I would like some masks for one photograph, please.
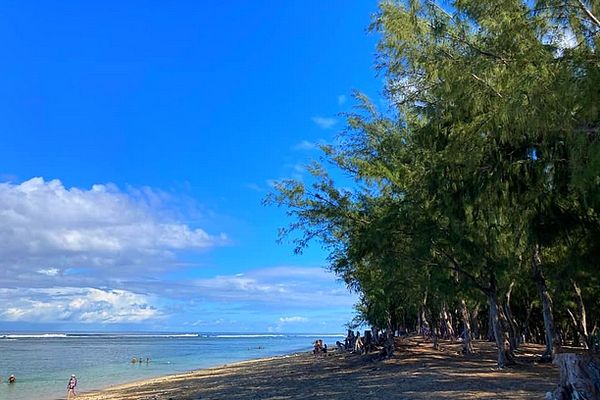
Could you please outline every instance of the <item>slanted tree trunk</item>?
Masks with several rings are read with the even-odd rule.
[[[533,276],[542,304],[542,310],[544,322],[546,349],[542,356],[542,360],[547,361],[552,359],[557,350],[558,342],[554,322],[551,297],[548,291],[545,279],[540,268],[541,264],[540,248],[537,244],[534,248],[532,259],[532,268]]]
[[[439,350],[438,340],[439,338],[439,330],[438,325],[439,321],[435,319],[435,313],[430,310],[430,314],[428,315],[429,319],[431,322],[430,333],[432,340],[433,347],[435,350]]]
[[[466,302],[462,298],[460,302],[461,310],[461,314],[463,321],[463,354],[473,354],[472,341],[472,335],[470,321],[470,316],[467,307]]]
[[[526,316],[522,326],[522,330],[524,338],[524,341],[529,342],[533,341],[533,336],[532,331],[530,325],[531,316],[533,309],[533,302],[529,301],[526,305]]]
[[[508,354],[512,357],[514,354],[515,347],[513,347],[513,343],[515,340],[511,327],[505,312],[505,307],[502,303],[498,303],[498,310],[500,322],[503,331],[504,337],[505,348]]]
[[[504,306],[505,315],[507,324],[509,329],[509,337],[511,348],[511,352],[517,350],[520,340],[520,336],[517,323],[512,313],[510,305],[511,293],[515,283],[513,280],[510,285],[506,295],[506,302]]]
[[[450,317],[447,309],[447,305],[444,301],[443,305],[442,310],[440,314],[440,326],[442,329],[442,334],[444,339],[451,339],[455,336]]]
[[[487,295],[490,308],[491,322],[498,353],[497,365],[499,369],[504,368],[508,362],[512,362],[512,360],[507,353],[505,343],[505,334],[501,324],[499,307],[498,304],[496,278],[492,275],[490,282],[490,286],[487,292]]]
[[[445,321],[446,319],[447,328],[449,339],[455,340],[457,334],[455,329],[454,326],[454,315],[451,310],[450,312],[448,309],[446,304],[446,306],[445,310],[446,316]]]
[[[478,302],[475,307],[471,309],[470,316],[471,323],[472,329],[472,337],[476,339],[480,339],[479,318],[478,318],[480,306]]]
[[[554,363],[560,368],[560,382],[557,389],[552,392],[546,393],[545,400],[595,400],[600,399],[600,362],[589,355],[580,355],[571,353],[555,354]]]
[[[587,319],[585,306],[582,298],[580,289],[574,281],[571,281],[577,296],[578,313],[577,317],[569,310],[567,310],[571,317],[580,339],[580,341],[586,349],[590,349],[592,347],[590,337],[588,333],[587,326]]]
[[[507,362],[506,353],[504,347],[504,343],[501,325],[500,323],[498,310],[497,297],[495,293],[490,293],[488,296],[488,301],[490,306],[491,324],[498,352],[498,357],[497,362],[498,368],[504,368]]]

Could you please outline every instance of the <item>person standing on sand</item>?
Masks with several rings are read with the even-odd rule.
[[[67,400],[71,399],[71,395],[73,395],[73,397],[76,397],[76,393],[77,379],[75,375],[76,374],[72,374],[67,386]]]

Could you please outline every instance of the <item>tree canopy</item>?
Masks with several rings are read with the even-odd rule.
[[[281,181],[266,202],[284,206],[295,221],[281,234],[295,233],[298,252],[316,238],[329,250],[330,269],[361,295],[356,318],[374,326],[395,330],[399,327],[418,329],[430,324],[435,334],[450,334],[461,329],[464,335],[469,322],[486,327],[498,347],[499,367],[511,361],[513,351],[523,339],[547,343],[545,357],[551,358],[559,345],[571,341],[593,348],[600,320],[600,214],[600,142],[599,138],[600,58],[597,53],[600,42],[600,1],[550,0],[527,2],[515,0],[458,0],[448,4],[415,1],[382,3],[371,28],[380,37],[376,62],[386,81],[385,96],[390,108],[381,112],[361,93],[356,93],[358,111],[347,116],[347,128],[336,145],[323,146],[325,163],[312,165],[313,182]],[[331,172],[340,170],[354,185],[337,185]],[[476,312],[481,308],[487,310],[487,319]],[[446,314],[464,317],[448,321]]]

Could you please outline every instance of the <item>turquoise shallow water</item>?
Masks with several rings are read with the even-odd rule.
[[[53,400],[65,397],[68,379],[73,372],[78,376],[78,391],[86,391],[103,388],[116,384],[157,376],[216,366],[233,362],[310,350],[315,339],[321,338],[331,345],[344,335],[293,335],[263,334],[249,335],[227,334],[153,334],[141,333],[119,334],[16,334],[0,333],[0,400]],[[132,357],[150,359],[148,363],[131,363]],[[13,373],[17,378],[16,384],[7,384],[7,377]]]

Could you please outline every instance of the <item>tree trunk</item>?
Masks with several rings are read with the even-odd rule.
[[[488,300],[490,307],[491,322],[495,340],[498,352],[498,359],[497,363],[499,368],[504,368],[507,362],[502,331],[499,320],[497,300],[495,293],[488,295]]]
[[[384,347],[385,351],[385,354],[387,358],[391,358],[393,356],[394,352],[394,335],[392,329],[389,328],[385,330],[385,343]]]
[[[456,337],[456,331],[454,328],[454,323],[453,319],[454,317],[452,312],[446,309],[447,313],[447,318],[446,318],[448,325],[448,329],[450,338],[453,339]]]
[[[505,348],[508,355],[513,359],[515,347],[513,347],[513,342],[516,341],[509,322],[504,310],[506,308],[500,302],[498,305],[498,311],[500,323],[504,337]]]
[[[517,350],[520,340],[520,336],[517,323],[512,313],[510,305],[511,293],[515,283],[513,280],[510,285],[506,295],[506,302],[504,306],[506,321],[508,325],[510,342],[511,347],[511,351]]]
[[[533,277],[541,300],[545,331],[546,349],[541,359],[546,361],[551,360],[556,353],[558,342],[554,322],[552,307],[552,300],[548,291],[545,279],[540,268],[541,262],[540,249],[539,245],[536,245],[532,257],[532,267]]]
[[[434,328],[432,331],[432,343],[433,349],[438,350],[439,350],[438,336],[437,329]]]
[[[530,325],[531,315],[533,308],[533,302],[528,302],[528,304],[526,304],[526,315],[525,320],[522,326],[522,330],[525,343],[526,342],[532,342],[533,338],[533,336],[532,331]]]
[[[472,328],[472,337],[476,339],[480,339],[479,321],[478,317],[480,304],[478,302],[475,307],[471,310],[470,315],[471,324]]]
[[[498,353],[498,359],[497,363],[499,369],[503,369],[510,360],[506,352],[505,339],[505,335],[500,320],[500,316],[498,304],[496,281],[494,276],[490,280],[490,287],[487,293],[488,300],[490,308],[491,322]]]
[[[371,329],[372,330],[374,343],[377,345],[379,344],[380,335],[380,331],[378,327],[373,326]]]
[[[588,335],[587,324],[587,319],[585,306],[582,298],[580,289],[574,281],[572,281],[572,284],[576,293],[577,297],[578,311],[579,317],[576,324],[575,324],[581,339],[586,349],[590,349],[591,345],[590,336]]]
[[[419,311],[420,326],[419,326],[422,336],[425,337],[430,334],[431,326],[427,318],[427,301],[428,293],[426,289]]]
[[[471,327],[470,322],[470,316],[464,299],[461,299],[460,306],[461,304],[461,313],[463,321],[463,354],[472,354],[473,352],[472,343],[471,339],[472,339]]]
[[[589,355],[581,355],[570,353],[564,353],[555,355],[554,363],[560,368],[560,382],[557,389],[553,392],[546,393],[545,400],[595,400],[600,399],[600,362]]]
[[[440,321],[441,322],[440,326],[442,329],[443,339],[453,339],[455,335],[454,332],[447,308],[447,304],[444,302],[443,304]]]
[[[488,342],[492,342],[495,341],[494,329],[493,316],[490,308],[488,314],[488,318],[487,333],[486,337]],[[489,303],[489,297],[488,299],[488,305]]]
[[[364,333],[364,338],[363,343],[364,349],[364,353],[367,354],[374,348],[374,343],[372,334],[370,330],[366,330]]]

